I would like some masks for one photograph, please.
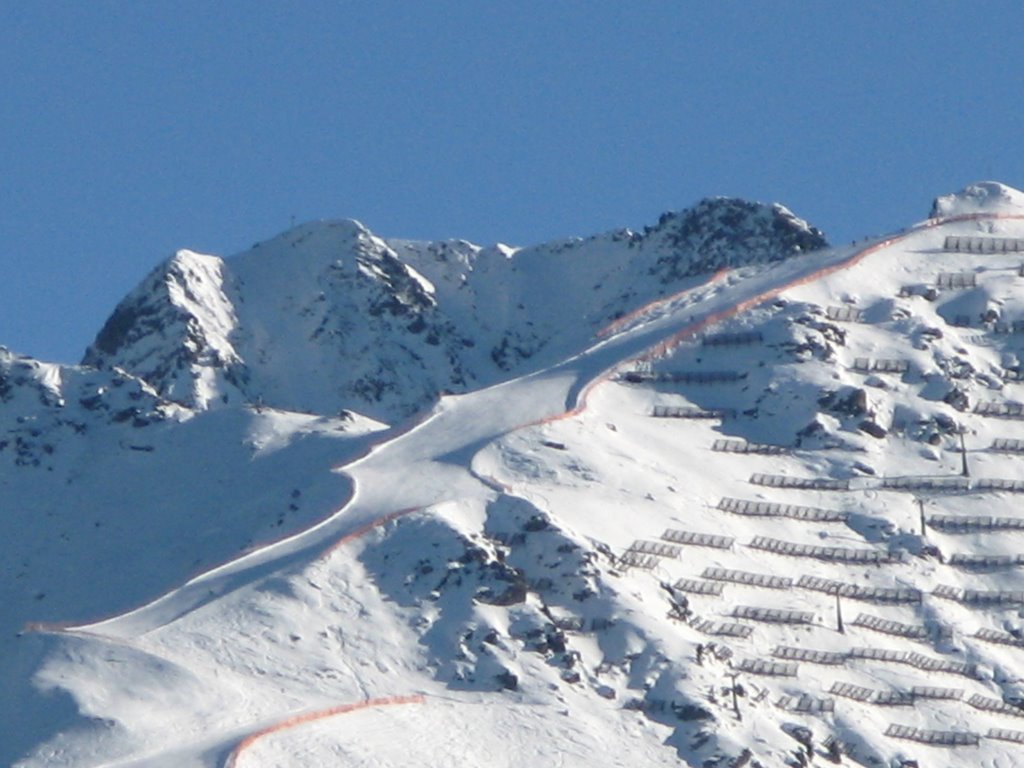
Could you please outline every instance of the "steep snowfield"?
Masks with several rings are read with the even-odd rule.
[[[174,326],[165,340],[121,320],[92,350],[135,360],[175,359],[157,348],[173,337],[192,350],[168,376],[52,366],[6,356],[0,385],[5,429],[25,441],[4,452],[2,483],[25,508],[10,522],[7,626],[50,620],[4,642],[0,668],[12,694],[0,702],[0,758],[21,765],[187,766],[374,765],[804,765],[807,761],[870,765],[1012,766],[1024,740],[1021,559],[1024,441],[1021,426],[1022,255],[1007,244],[1024,237],[1020,192],[986,183],[936,202],[937,218],[882,240],[801,255],[792,230],[736,252],[703,229],[702,247],[686,250],[693,215],[668,216],[643,236],[621,233],[534,251],[378,240],[356,223],[302,227],[244,256],[231,269],[200,257],[190,299],[159,275],[118,309],[124,317],[174,316],[205,284],[215,317]],[[304,324],[352,322],[366,312],[359,286],[386,303],[378,318],[417,317],[455,338],[476,322],[492,350],[512,334],[541,343],[502,373],[490,372],[400,429],[347,414],[316,385],[310,361],[340,347],[309,345]],[[353,254],[319,310],[299,311],[339,252]],[[320,416],[271,410],[278,397],[330,405]],[[696,217],[735,234],[733,207],[719,206]],[[191,398],[170,398],[188,370],[198,374]],[[283,372],[302,363],[300,381],[291,386]],[[650,248],[621,272],[622,255]],[[232,404],[257,392],[261,408]],[[283,258],[303,242],[303,259]]]

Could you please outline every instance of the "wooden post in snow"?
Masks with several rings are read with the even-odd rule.
[[[962,462],[962,476],[966,477],[970,477],[970,475],[967,458],[967,453],[965,443],[965,430],[962,426],[959,432]]]
[[[738,704],[737,683],[738,672],[734,672],[726,675],[732,679],[731,689],[733,704],[733,709],[738,721],[741,721],[742,719]]]

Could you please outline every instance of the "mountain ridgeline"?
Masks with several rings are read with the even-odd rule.
[[[442,392],[460,393],[507,379],[551,363],[569,346],[581,350],[600,328],[633,308],[685,288],[691,279],[727,267],[773,262],[827,246],[823,234],[783,208],[729,198],[712,198],[682,212],[663,214],[655,226],[521,248],[498,245],[485,248],[460,240],[425,242],[380,238],[355,221],[328,221],[304,224],[227,260],[182,250],[154,269],[117,307],[83,357],[84,365],[107,369],[119,368],[142,379],[164,398],[189,408],[207,409],[226,404],[248,403],[321,414],[352,410],[389,423],[424,409]]]
[[[1024,735],[1024,519],[1019,512],[1024,486],[1024,193],[991,181],[936,199],[929,218],[891,234],[836,247],[783,208],[718,197],[649,226],[527,248],[378,238],[351,220],[305,224],[227,260],[182,250],[152,272],[115,310],[78,367],[45,363],[0,349],[0,490],[0,764],[24,768],[96,766],[472,765],[661,766],[716,768],[829,765],[972,768],[1019,765]]]

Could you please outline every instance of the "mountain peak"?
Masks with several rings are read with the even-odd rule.
[[[230,339],[237,323],[233,305],[227,293],[225,265],[220,258],[180,249],[155,269],[117,307],[84,355],[83,364],[103,368],[121,367],[153,385],[164,397],[191,407],[205,407],[214,398],[222,394],[212,372],[236,365],[241,361]]]
[[[730,197],[703,198],[696,206],[680,212],[662,214],[656,226],[646,228],[642,236],[642,246],[665,252],[658,260],[655,271],[669,278],[683,277],[746,264],[775,262],[799,253],[825,248],[828,244],[823,233],[778,204],[771,205]]]
[[[821,233],[782,207],[729,198],[712,198],[684,211],[665,215],[642,235],[625,232],[517,249],[500,246],[485,250],[465,241],[425,242],[381,239],[356,220],[340,219],[304,223],[226,260],[182,250],[151,273],[116,309],[84,357],[87,365],[124,368],[151,384],[163,397],[194,409],[241,400],[292,410],[324,414],[346,409],[392,423],[430,405],[442,391],[461,392],[472,386],[496,382],[566,354],[576,353],[599,329],[630,309],[632,301],[645,303],[680,289],[682,281],[726,267],[774,262],[827,245]]]
[[[1020,270],[1024,228],[1016,190],[984,182],[945,199],[938,217],[881,238],[820,250],[822,236],[781,206],[712,198],[638,233],[625,230],[518,249],[383,239],[352,223],[304,225],[232,259],[179,251],[123,300],[89,352],[98,368],[47,365],[0,350],[0,606],[0,723],[0,764],[24,766],[123,764],[327,764],[348,753],[379,765],[476,765],[508,753],[515,764],[707,766],[843,764],[907,766],[925,749],[950,768],[1018,764],[1022,734],[1007,717],[1020,717],[1024,587],[1020,556],[1024,300]],[[348,713],[350,727],[295,727]],[[420,416],[400,430],[385,426],[416,410]]]
[[[1013,213],[1024,214],[1024,192],[996,181],[981,181],[969,185],[959,192],[935,198],[929,218],[944,218],[981,213]]]

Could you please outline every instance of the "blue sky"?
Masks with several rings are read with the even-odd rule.
[[[258,0],[135,2],[0,1],[0,344],[43,359],[75,362],[120,298],[164,257],[181,247],[227,256],[308,218],[357,218],[380,235],[525,244],[655,222],[659,214],[719,194],[782,202],[838,242],[898,228],[926,216],[932,198],[986,177],[1024,187],[1024,45],[1024,4],[1014,3],[730,2],[429,2],[269,2]]]

